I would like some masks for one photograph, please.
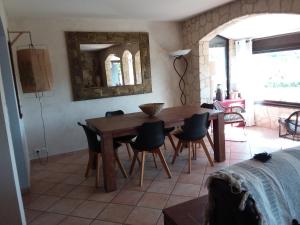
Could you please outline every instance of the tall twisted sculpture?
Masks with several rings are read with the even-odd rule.
[[[174,57],[173,66],[175,71],[179,77],[180,78],[179,83],[179,88],[181,92],[180,99],[182,105],[185,105],[186,103],[185,86],[184,76],[185,76],[188,66],[188,62],[186,58],[184,57],[192,50],[188,49],[184,49],[186,50],[180,50],[170,53],[170,55]],[[182,73],[181,74],[176,66],[176,61],[182,59],[184,63],[184,68]]]

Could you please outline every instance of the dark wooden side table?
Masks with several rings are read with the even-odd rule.
[[[203,225],[204,223],[205,214],[206,206],[208,202],[208,195],[198,198],[170,207],[163,210],[164,218],[164,225]]]

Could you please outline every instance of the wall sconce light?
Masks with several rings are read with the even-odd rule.
[[[170,56],[174,57],[173,65],[174,69],[180,78],[179,84],[179,88],[181,92],[180,99],[182,105],[185,105],[186,103],[186,96],[184,90],[185,92],[185,84],[184,77],[188,67],[188,62],[184,55],[186,55],[190,53],[191,49],[185,49],[176,51],[170,53]],[[183,72],[181,74],[179,71],[176,67],[176,61],[182,59],[184,62],[185,63]]]

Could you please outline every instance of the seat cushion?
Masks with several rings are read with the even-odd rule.
[[[286,127],[288,131],[292,134],[296,134],[299,135],[300,133],[300,129],[299,125],[300,127],[299,123],[297,126],[296,124],[296,120],[287,120],[285,121],[286,123]]]
[[[238,114],[234,114],[228,113],[229,114],[225,114],[224,117],[224,122],[227,123],[233,123],[244,122],[243,118],[239,115]]]

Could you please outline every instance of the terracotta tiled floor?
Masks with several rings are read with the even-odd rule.
[[[124,179],[121,173],[117,170],[118,178],[118,190],[110,193],[105,193],[102,186],[96,190],[94,186],[95,178],[93,173],[87,180],[83,177],[88,156],[86,150],[50,158],[48,162],[39,163],[39,162],[32,163],[31,174],[31,180],[32,184],[31,193],[23,196],[24,203],[27,220],[30,225],[118,225],[122,224],[139,225],[163,225],[162,209],[197,197],[206,194],[205,182],[209,174],[224,167],[252,157],[253,154],[263,151],[270,152],[298,145],[298,143],[286,139],[278,138],[277,131],[254,127],[246,129],[246,137],[240,128],[228,128],[226,130],[226,138],[240,140],[246,139],[248,142],[240,142],[226,141],[226,151],[227,161],[220,163],[215,163],[214,167],[209,166],[202,150],[198,148],[198,159],[192,161],[192,173],[187,175],[187,151],[183,151],[177,159],[174,165],[170,164],[173,151],[169,142],[166,143],[167,149],[163,151],[172,173],[172,178],[168,179],[160,163],[158,163],[159,169],[155,168],[151,154],[147,157],[143,187],[138,187],[139,175],[137,166],[132,178]],[[130,161],[124,146],[118,152],[127,170],[129,170]]]

